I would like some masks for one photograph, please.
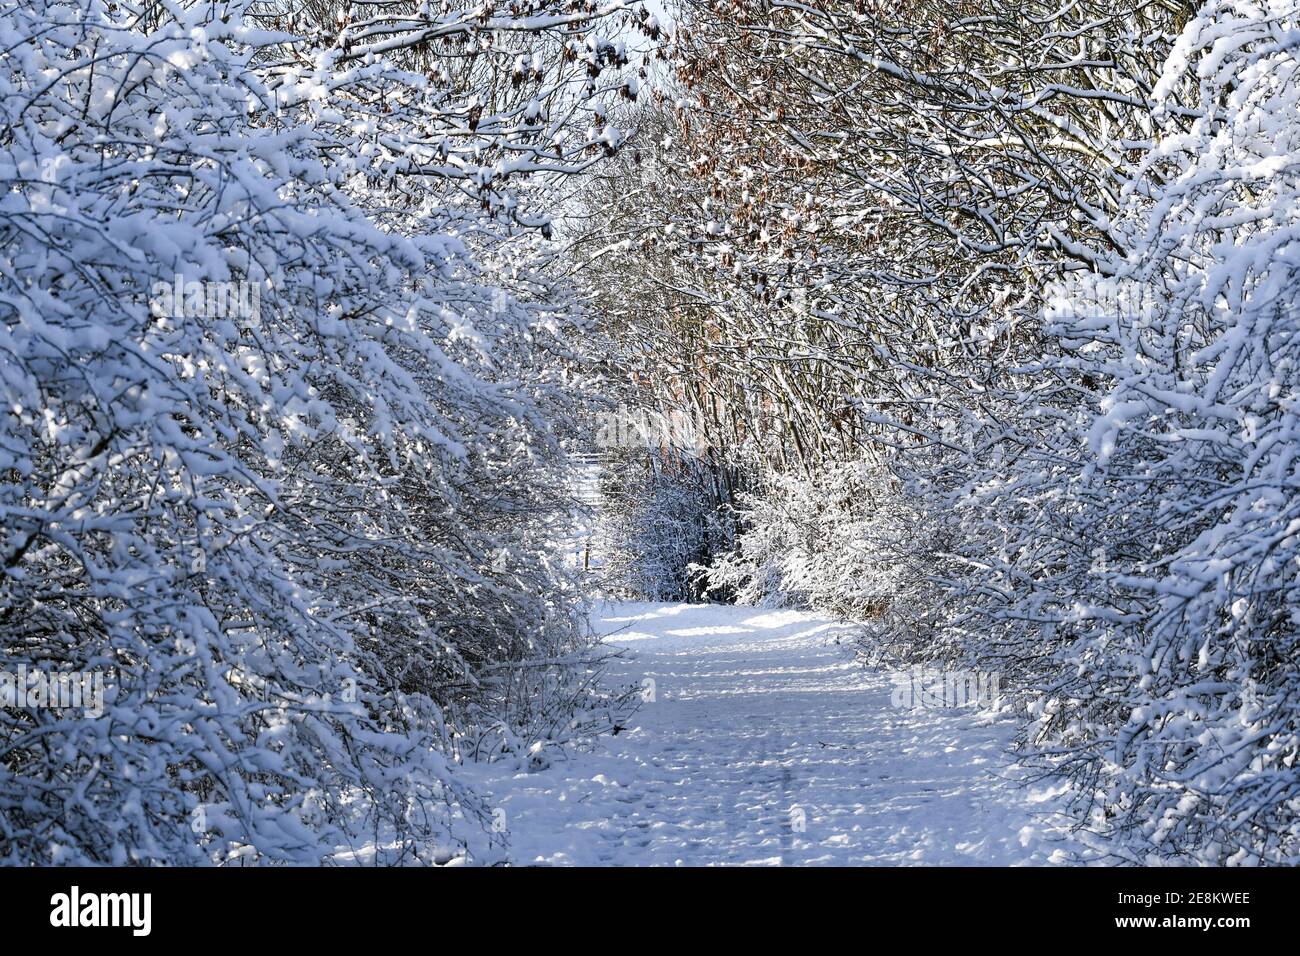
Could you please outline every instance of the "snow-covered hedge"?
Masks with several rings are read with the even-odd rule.
[[[923,530],[922,516],[909,508],[895,481],[882,475],[878,462],[859,461],[830,465],[810,478],[786,474],[773,474],[761,492],[742,494],[736,506],[742,529],[734,549],[709,568],[701,570],[711,589],[734,595],[739,602],[821,608],[862,620],[876,620],[894,612],[898,603],[908,604],[912,585],[924,578],[925,570],[915,566],[910,554],[899,549],[900,542],[909,542],[914,553]]]
[[[1048,310],[1048,328],[1060,344],[1060,358],[1043,371],[1095,381],[1097,401],[1053,450],[1070,464],[1031,472],[1014,498],[1031,500],[1037,539],[1052,542],[1018,564],[1027,585],[1004,613],[1026,618],[1047,608],[1057,635],[1059,675],[1035,700],[1030,741],[1048,763],[1074,773],[1094,830],[1137,839],[1120,842],[1135,860],[1192,859],[1208,863],[1293,862],[1300,850],[1300,475],[1300,95],[1300,13],[1293,3],[1222,0],[1206,5],[1182,34],[1157,89],[1162,134],[1133,181],[1122,226],[1134,251],[1113,277],[1070,280]],[[1098,588],[1076,588],[1055,569],[1079,564],[1082,546]],[[1008,495],[993,490],[986,505],[1006,506]]]
[[[654,451],[618,453],[602,470],[600,529],[604,546],[602,582],[611,593],[647,600],[701,600],[704,596],[704,586],[695,569],[708,566],[734,544],[734,523],[730,511],[733,474],[715,468],[696,456]]]
[[[545,554],[569,514],[554,427],[563,401],[546,358],[560,353],[568,312],[563,296],[531,273],[525,238],[508,253],[509,272],[492,272],[485,257],[510,234],[494,227],[496,213],[523,214],[465,160],[446,165],[447,178],[467,177],[481,193],[440,186],[436,123],[464,131],[463,108],[422,74],[400,72],[376,56],[344,60],[353,42],[305,45],[248,16],[246,3],[155,3],[142,10],[101,0],[36,0],[5,6],[0,27],[0,670],[91,672],[105,680],[101,712],[18,705],[0,708],[0,851],[9,863],[294,862],[357,860],[440,862],[495,854],[479,800],[458,783],[454,763],[466,753],[514,752],[596,727],[607,703],[581,669],[587,643],[569,584]],[[516,133],[509,172],[549,162]],[[494,163],[493,129],[459,151]],[[420,172],[408,189],[395,177]]]

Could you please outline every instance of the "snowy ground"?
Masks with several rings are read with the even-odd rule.
[[[617,676],[628,682],[654,681],[655,701],[644,704],[624,733],[604,739],[596,753],[576,754],[538,773],[522,773],[500,786],[497,805],[505,810],[516,864],[648,865],[781,864],[999,864],[1050,862],[1057,845],[1045,838],[1044,816],[1056,806],[1053,795],[1015,786],[1015,772],[1004,752],[1015,723],[981,717],[969,711],[908,711],[892,707],[889,675],[864,670],[849,659],[846,627],[810,614],[738,607],[671,604],[613,604],[598,610],[595,623],[609,641],[630,651]]]

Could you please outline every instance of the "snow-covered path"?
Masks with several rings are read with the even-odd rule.
[[[597,753],[575,754],[541,772],[515,775],[497,799],[508,820],[512,860],[518,864],[708,865],[713,864],[999,864],[1048,861],[1052,852],[1037,819],[1054,801],[1015,786],[1004,749],[1015,725],[962,711],[908,711],[891,707],[889,675],[867,671],[849,659],[846,627],[806,613],[711,605],[615,604],[599,609],[595,622],[608,641],[631,651],[616,676],[627,682],[653,681],[654,700],[643,705],[624,733],[604,739]]]

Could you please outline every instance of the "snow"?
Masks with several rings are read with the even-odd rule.
[[[21,865],[424,863],[1014,863],[1092,859],[1141,864],[1296,864],[1300,849],[1300,0],[1219,0],[1095,11],[1074,3],[1036,17],[974,17],[958,33],[819,4],[717,4],[679,30],[656,0],[315,4],[25,0],[0,12],[0,684],[0,758],[0,862]],[[903,708],[893,673],[863,666],[865,656],[942,675],[943,693],[1003,687],[1000,710]],[[675,603],[600,605],[589,641],[585,587],[647,601],[725,599],[809,613]],[[97,687],[94,707],[62,707],[41,689],[44,667]],[[1062,836],[1063,798],[1090,847]]]
[[[592,621],[609,643],[625,652],[613,677],[654,691],[621,734],[603,737],[595,752],[572,754],[541,771],[483,784],[498,794],[492,804],[504,811],[512,863],[542,865],[778,865],[927,864],[1004,865],[1051,862],[1061,847],[1052,837],[1056,794],[1017,784],[1018,773],[1005,753],[1017,722],[966,711],[898,710],[890,705],[890,674],[865,668],[849,652],[853,627],[809,613],[734,606],[657,603],[609,603],[597,607]]]

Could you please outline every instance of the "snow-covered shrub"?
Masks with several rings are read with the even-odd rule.
[[[704,573],[711,588],[729,589],[741,603],[818,608],[865,620],[883,617],[896,600],[906,600],[907,584],[921,577],[908,554],[899,552],[900,543],[916,544],[921,516],[910,510],[892,477],[882,474],[878,462],[860,461],[829,465],[813,476],[772,474],[760,491],[741,494],[736,507],[740,529],[734,548]]]
[[[1131,253],[1105,274],[1072,275],[1052,296],[1045,317],[1049,358],[1026,371],[1038,390],[1016,396],[1021,409],[1014,442],[1004,443],[1001,463],[983,462],[953,512],[966,531],[965,557],[983,572],[982,586],[964,585],[973,618],[987,622],[984,653],[1003,653],[1020,663],[1031,689],[1028,744],[1044,764],[1072,775],[1086,827],[1109,838],[1098,851],[1133,861],[1195,861],[1214,864],[1294,861],[1300,850],[1300,580],[1300,475],[1295,461],[1300,438],[1300,125],[1300,20],[1294,3],[1220,1],[1206,5],[1181,35],[1159,84],[1161,134],[1124,195],[1126,212],[1115,224]]]
[[[692,456],[652,452],[616,454],[603,470],[601,484],[601,530],[605,548],[603,582],[611,593],[647,600],[698,600],[704,597],[703,583],[697,578],[696,569],[709,566],[716,557],[728,551],[734,542],[734,525],[729,508],[739,478],[735,471]]]
[[[1086,308],[1097,296],[1081,295],[1057,317],[1057,331],[1081,366],[1105,383],[1105,396],[1086,433],[1088,456],[1072,498],[1084,502],[1105,566],[1101,574],[1127,602],[1077,607],[1082,633],[1068,656],[1075,675],[1040,709],[1036,734],[1065,763],[1085,758],[1097,778],[1097,824],[1138,833],[1151,853],[1220,863],[1278,862],[1300,856],[1300,469],[1300,44],[1300,11],[1293,2],[1220,0],[1205,7],[1180,38],[1157,92],[1174,108],[1179,87],[1194,75],[1196,120],[1186,124],[1173,110],[1133,189],[1136,207],[1131,223],[1135,254],[1102,298],[1122,305],[1109,315]]]
[[[376,57],[345,60],[353,41],[309,46],[258,27],[241,3],[132,5],[91,0],[30,0],[0,13],[0,670],[47,669],[103,674],[107,693],[102,713],[15,706],[0,708],[0,841],[7,863],[438,861],[495,853],[479,820],[486,810],[456,779],[454,761],[485,734],[528,744],[534,734],[562,736],[604,702],[581,665],[587,643],[569,585],[543,552],[569,514],[562,463],[550,424],[563,402],[543,356],[562,349],[566,302],[530,272],[525,246],[497,252],[511,270],[494,274],[484,257],[499,210],[522,217],[513,200],[464,162],[445,167],[476,185],[440,188],[437,128],[463,129],[460,107],[419,74],[403,74]],[[520,136],[511,174],[550,163]],[[465,155],[491,155],[487,132]]]

